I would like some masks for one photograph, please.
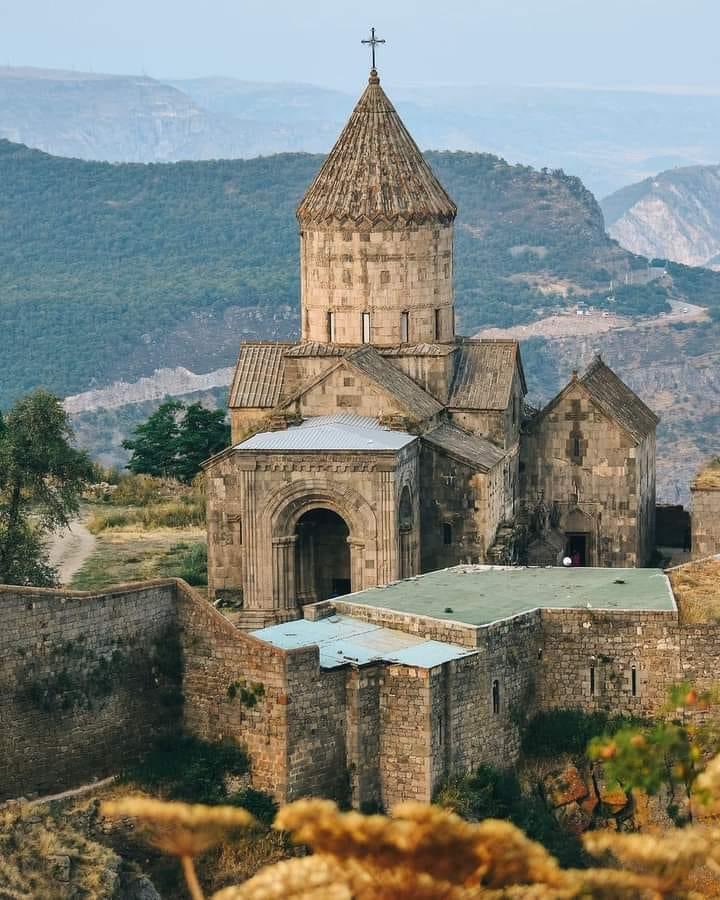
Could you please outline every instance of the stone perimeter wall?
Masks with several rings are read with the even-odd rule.
[[[315,646],[284,652],[241,632],[182,582],[171,580],[120,587],[101,595],[0,587],[3,623],[0,642],[0,796],[56,791],[114,772],[147,749],[157,735],[187,732],[209,741],[231,740],[248,747],[253,783],[284,801],[312,793],[388,808],[405,799],[429,800],[444,777],[486,764],[513,763],[519,752],[522,723],[538,710],[557,708],[603,709],[640,715],[661,715],[670,685],[684,678],[704,689],[720,680],[719,626],[680,626],[675,612],[606,612],[591,610],[537,610],[481,628],[336,601],[307,608],[308,617],[321,618],[335,610],[430,639],[452,642],[477,652],[430,669],[378,663],[359,669],[348,666],[322,671]]]
[[[0,799],[28,792],[53,792],[82,783],[92,777],[112,774],[137,755],[159,734],[180,728],[179,673],[172,655],[178,655],[174,581],[120,587],[100,595],[0,586]]]
[[[720,489],[704,489],[693,486],[691,489],[692,499],[692,558],[700,558],[720,553]]]

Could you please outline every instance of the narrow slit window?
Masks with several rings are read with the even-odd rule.
[[[362,343],[370,343],[370,312],[362,312]]]
[[[335,313],[331,311],[327,313],[327,337],[329,342],[334,343],[336,338],[335,317]]]
[[[447,546],[452,544],[453,540],[453,531],[451,523],[443,523],[443,543]]]
[[[401,343],[407,343],[409,340],[409,312],[401,312],[401,328],[400,339]]]
[[[595,680],[595,666],[590,667],[590,695],[595,696],[596,685]]]
[[[497,679],[492,681],[492,706],[493,714],[499,714],[500,710],[500,693],[499,682]]]
[[[637,696],[637,671],[635,665],[631,669],[631,690],[632,696]]]
[[[434,309],[434,340],[440,340],[441,334],[441,309]]]
[[[577,459],[581,458],[582,455],[581,440],[579,435],[573,435],[573,456]]]

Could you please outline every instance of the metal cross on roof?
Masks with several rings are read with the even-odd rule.
[[[372,54],[372,69],[376,69],[375,51],[376,45],[386,43],[385,39],[377,39],[374,26],[371,29],[371,37],[368,39],[363,39],[360,43],[370,45]]]

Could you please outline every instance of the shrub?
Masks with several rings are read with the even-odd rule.
[[[160,501],[168,491],[162,480],[148,475],[129,475],[121,478],[113,495],[112,502],[117,505],[144,506]]]
[[[246,751],[232,742],[208,743],[189,736],[169,736],[159,740],[151,751],[139,762],[125,771],[122,776],[123,781],[129,782],[167,798],[199,803],[217,803],[228,798],[224,780],[227,775],[245,775],[249,769],[249,759]]]
[[[490,818],[507,820],[524,830],[529,837],[540,842],[565,866],[581,867],[586,865],[585,857],[579,840],[561,827],[538,793],[524,793],[516,775],[510,771],[501,771],[489,766],[481,766],[471,775],[451,777],[436,793],[435,803],[453,811],[464,818],[474,821]]]
[[[207,585],[207,568],[208,564],[207,545],[204,543],[196,543],[186,549],[181,559],[181,565],[179,573],[179,577],[183,579],[189,584],[195,586],[203,586]]]
[[[555,710],[538,714],[526,725],[522,739],[522,751],[526,756],[540,758],[554,758],[563,754],[584,756],[589,742],[597,736],[613,732],[625,726],[641,726],[647,723],[643,720],[616,715],[612,716],[602,711],[587,713],[577,709]]]
[[[264,792],[248,787],[240,791],[229,796],[226,801],[227,803],[241,807],[249,811],[261,824],[271,825],[274,819],[278,809],[278,805],[271,795]]]

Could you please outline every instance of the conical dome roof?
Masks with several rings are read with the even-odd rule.
[[[455,218],[457,208],[435,176],[380,85],[377,73],[373,68],[368,84],[335,145],[303,199],[296,213],[301,223],[370,225],[403,223],[450,222]]]

